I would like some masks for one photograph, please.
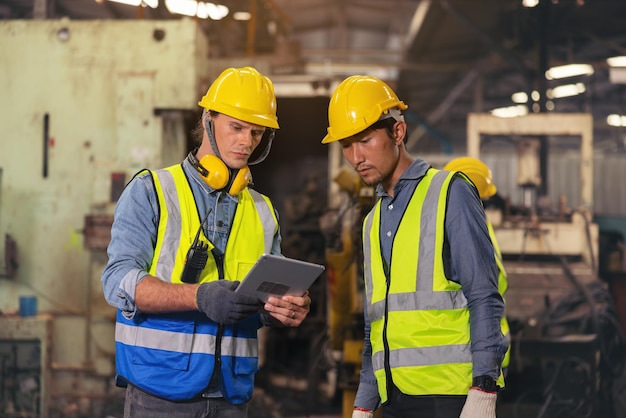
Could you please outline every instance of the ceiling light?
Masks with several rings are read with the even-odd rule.
[[[539,4],[539,0],[522,0],[522,6],[530,8],[535,7]]]
[[[203,19],[209,18],[213,20],[220,20],[227,16],[230,10],[226,7],[227,6],[193,0],[166,0],[166,8],[172,13],[180,14],[188,16],[196,16]]]
[[[606,60],[608,65],[612,67],[626,67],[626,56],[614,56],[616,57],[611,57]]]
[[[511,99],[514,103],[518,103],[520,104],[524,103],[527,103],[528,99],[528,97],[527,93],[523,92],[517,92],[512,94]]]
[[[587,87],[582,83],[578,83],[574,84],[570,84],[558,86],[554,88],[547,90],[546,94],[548,98],[553,99],[560,98],[569,97],[581,94],[585,92]]]
[[[158,0],[108,0],[114,2],[128,5],[133,6],[148,6],[152,8],[156,8],[158,5]],[[101,0],[96,0],[96,2],[100,3],[104,2]]]
[[[512,117],[523,116],[527,114],[528,110],[526,106],[522,105],[515,105],[517,106],[512,106],[493,109],[490,113],[495,116],[507,118]]]
[[[588,64],[570,64],[566,65],[553,67],[546,71],[545,75],[548,80],[558,79],[577,76],[586,75],[590,75],[594,73],[594,70],[592,66]]]
[[[228,7],[212,3],[208,3],[198,2],[198,11],[197,16],[203,18],[209,17],[213,20],[220,20],[227,16],[229,12]]]
[[[528,101],[528,94],[525,92],[517,92],[512,94],[511,99],[514,103],[518,103],[520,104],[527,103]],[[531,97],[533,101],[538,101],[540,97],[539,91],[535,90],[534,89],[531,93]]]
[[[618,127],[626,127],[626,115],[625,115],[612,114],[607,117],[607,124],[611,126]]]
[[[239,11],[240,12],[236,12],[233,14],[233,18],[234,20],[243,21],[247,21],[251,19],[251,13],[247,12]]]

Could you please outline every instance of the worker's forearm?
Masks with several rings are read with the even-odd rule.
[[[199,285],[179,284],[166,283],[152,276],[147,276],[136,286],[135,299],[135,304],[140,311],[146,313],[158,313],[197,310],[196,297],[196,292]]]

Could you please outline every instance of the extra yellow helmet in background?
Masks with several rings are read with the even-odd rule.
[[[409,108],[404,102],[400,101],[394,91],[384,81],[372,76],[357,75],[346,78],[336,89],[331,98],[328,111],[329,126],[327,130],[327,134],[321,143],[329,143],[350,137],[364,130],[376,122],[390,109],[397,108],[404,110]]]
[[[451,171],[460,171],[467,175],[477,188],[481,199],[487,199],[496,194],[497,189],[493,182],[491,171],[487,165],[478,159],[471,157],[462,157],[449,161],[443,168],[444,170]]]
[[[244,67],[240,68],[229,68],[223,71],[210,87],[198,104],[205,109],[215,111],[246,122],[275,129],[279,129],[276,113],[276,101],[273,84],[269,78],[260,73],[254,67]]]

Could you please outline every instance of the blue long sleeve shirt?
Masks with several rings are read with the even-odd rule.
[[[508,344],[501,332],[500,322],[504,309],[504,303],[497,289],[498,269],[494,256],[494,250],[489,236],[483,207],[475,189],[465,181],[455,178],[450,185],[445,221],[445,233],[444,266],[447,277],[461,285],[468,304],[470,320],[471,346],[474,376],[488,375],[496,379],[500,373],[500,365],[506,351]],[[391,258],[393,240],[402,216],[417,185],[430,166],[423,160],[417,158],[403,174],[394,188],[394,196],[389,196],[379,184],[376,190],[377,195],[381,200],[381,214],[380,237],[382,255],[387,265]],[[354,405],[372,410],[380,406],[376,379],[374,376],[371,358],[372,351],[369,339],[371,326],[364,309],[365,333],[360,381]]]
[[[159,220],[159,205],[151,176],[146,173],[138,176],[131,180],[122,193],[115,209],[110,243],[108,247],[108,262],[101,277],[105,297],[108,303],[121,310],[126,317],[131,318],[136,314],[135,293],[136,286],[146,276],[153,259]],[[181,166],[189,179],[199,213],[200,220],[204,218],[208,210],[212,209],[205,224],[204,232],[220,255],[224,252],[237,205],[238,198],[225,192],[213,189],[206,184],[192,165],[185,159]],[[281,237],[279,231],[273,238],[272,254],[280,254]],[[168,282],[170,278],[161,278]]]

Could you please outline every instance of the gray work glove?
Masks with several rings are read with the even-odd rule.
[[[239,281],[218,280],[201,284],[198,289],[196,295],[196,302],[199,310],[207,315],[207,317],[215,322],[226,324],[234,324],[258,312],[262,302],[256,297],[238,293],[234,291],[239,285]]]
[[[472,387],[469,391],[467,398],[461,413],[460,418],[496,418],[496,408],[497,392],[486,392]]]

